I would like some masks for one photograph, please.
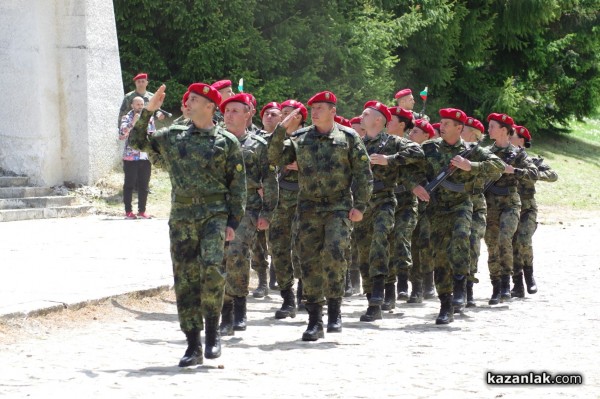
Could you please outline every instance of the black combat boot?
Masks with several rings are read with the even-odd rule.
[[[431,272],[425,273],[423,275],[423,285],[424,283],[423,292],[423,298],[426,299],[430,299],[435,297],[434,273],[432,270]]]
[[[296,311],[295,294],[293,288],[289,288],[280,292],[283,299],[283,303],[280,309],[276,311],[275,316],[276,319],[284,319],[288,317],[293,318],[296,316]]]
[[[533,267],[531,266],[527,266],[523,268],[523,272],[525,277],[525,281],[527,286],[527,291],[529,294],[533,294],[537,293],[538,289],[533,274]]]
[[[361,277],[360,270],[351,270],[350,273],[351,282],[353,289],[353,294],[360,294],[361,290]]]
[[[324,338],[323,324],[322,315],[322,305],[318,304],[310,303],[306,303],[306,309],[309,314],[309,321],[308,326],[305,332],[303,333],[302,338],[303,341],[315,341],[320,338]]]
[[[408,288],[408,274],[406,271],[402,271],[398,274],[397,293],[398,291],[397,299],[400,300],[407,300],[409,299]]]
[[[500,279],[496,278],[492,278],[491,282],[493,287],[493,292],[491,297],[489,301],[489,305],[495,305],[499,304],[500,300]]]
[[[186,337],[188,346],[183,357],[179,360],[179,367],[186,367],[204,363],[203,362],[202,351],[200,337],[200,329],[195,328],[190,331],[185,332]]]
[[[272,262],[269,268],[269,289],[275,291],[279,290],[279,287],[277,283],[274,264],[273,266]]]
[[[468,282],[467,280],[466,291],[467,301],[466,306],[467,308],[476,307],[476,303],[474,300],[473,296],[473,292],[474,282],[470,280]]]
[[[236,296],[234,299],[234,304],[233,311],[234,315],[233,320],[233,331],[245,331],[247,326],[246,325],[247,318],[246,315],[246,297],[240,297]]]
[[[520,298],[524,298],[525,296],[523,280],[523,273],[519,273],[512,276],[513,284],[513,288],[510,293],[512,297]]]
[[[505,300],[511,299],[510,288],[510,276],[508,275],[501,276],[500,298],[501,302]]]
[[[376,304],[380,306],[383,304],[385,297],[384,298],[385,292],[385,275],[379,275],[372,278],[372,282],[373,286],[370,299],[368,304]]]
[[[253,297],[257,298],[261,298],[265,297],[268,293],[267,269],[263,269],[257,271],[258,277],[259,279],[257,288],[252,293]]]
[[[452,303],[453,307],[453,313],[459,313],[463,310],[465,301],[465,297],[466,279],[464,275],[453,275],[453,299]]]
[[[218,327],[219,320],[219,316],[205,317],[205,354],[204,354],[207,359],[213,359],[217,358],[221,356],[221,342]]]
[[[410,284],[412,285],[412,289],[409,300],[408,299],[407,303],[422,303],[423,301],[423,286],[421,282],[419,281],[414,281]]]
[[[453,310],[453,299],[452,294],[442,294],[439,296],[440,302],[440,312],[436,320],[436,324],[440,324],[444,325],[454,321]]]
[[[381,310],[383,311],[387,311],[395,309],[396,305],[395,301],[396,301],[395,285],[396,284],[393,283],[389,284],[385,284],[385,291],[384,300],[381,306]]]
[[[380,320],[382,319],[382,315],[381,306],[376,304],[371,304],[371,297],[372,299],[371,293],[367,293],[366,295],[369,302],[369,304],[366,313],[360,316],[360,321],[367,322],[372,322],[376,320]]]
[[[352,296],[354,291],[353,288],[349,270],[347,270],[345,278],[345,290],[344,297],[348,297]]]
[[[221,337],[222,336],[234,336],[233,321],[233,300],[225,298],[222,309],[221,316],[221,323],[219,327]]]
[[[305,301],[303,301],[303,284],[301,279],[298,280],[297,289],[297,300],[298,310],[306,310],[305,305]]]
[[[342,332],[342,327],[341,308],[342,298],[329,298],[327,301],[327,311],[328,315],[327,332],[332,333]]]

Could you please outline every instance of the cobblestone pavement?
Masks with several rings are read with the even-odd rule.
[[[185,349],[184,336],[179,330],[172,292],[164,292],[159,296],[134,300],[118,297],[99,307],[93,306],[73,311],[68,321],[51,328],[42,328],[45,319],[54,317],[60,322],[62,312],[39,319],[2,321],[0,337],[0,396],[19,398],[83,397],[87,398],[248,397],[326,397],[345,398],[400,397],[423,398],[600,398],[600,350],[597,339],[600,328],[600,302],[598,294],[600,241],[600,219],[554,225],[541,225],[534,238],[536,276],[540,292],[493,307],[486,305],[492,289],[486,273],[480,272],[475,291],[478,307],[467,311],[448,326],[436,326],[434,322],[439,306],[436,299],[420,305],[399,304],[394,313],[386,313],[383,320],[372,324],[359,322],[358,318],[366,308],[366,299],[359,295],[345,299],[342,308],[344,321],[342,334],[326,334],[326,338],[310,344],[299,340],[307,322],[307,313],[300,313],[295,319],[275,320],[273,315],[282,300],[275,295],[259,300],[249,297],[248,330],[223,339],[223,356],[195,368],[182,369],[175,366]],[[583,384],[570,386],[486,385],[486,371],[519,373],[536,372],[583,374]],[[483,260],[478,270],[488,270]]]

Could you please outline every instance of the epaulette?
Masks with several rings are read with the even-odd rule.
[[[174,124],[170,126],[169,127],[169,132],[173,132],[174,134],[178,134],[189,129],[191,125],[184,125],[178,124]]]
[[[256,134],[250,133],[250,137],[251,137],[257,141],[258,141],[265,145],[268,145],[268,143],[265,139],[265,138],[261,136]]]
[[[339,130],[349,135],[356,136],[354,135],[358,136],[358,133],[353,129],[343,125],[337,124],[338,130]]]
[[[299,129],[294,132],[290,137],[296,137],[306,133],[310,130],[311,130],[311,127],[305,127],[300,129]]]
[[[220,126],[217,125],[217,132],[230,140],[234,142],[239,142],[238,138],[232,133],[231,133],[224,128]]]

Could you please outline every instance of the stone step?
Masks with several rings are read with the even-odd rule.
[[[87,215],[93,207],[89,205],[77,205],[73,206],[66,206],[42,208],[9,209],[0,210],[0,222],[9,221],[15,221],[35,219],[60,218],[73,217]]]
[[[0,210],[7,209],[39,208],[50,207],[71,206],[75,200],[75,197],[71,196],[46,196],[44,197],[11,198],[0,199]]]
[[[0,198],[15,198],[38,197],[43,197],[52,195],[55,191],[51,188],[47,187],[0,187]]]
[[[29,183],[29,179],[28,177],[16,176],[0,176],[0,187],[23,187],[28,185]]]

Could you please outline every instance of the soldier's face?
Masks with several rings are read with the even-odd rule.
[[[479,138],[477,134],[473,128],[465,126],[461,134],[461,136],[465,141],[470,142],[475,142],[479,141]]]
[[[212,114],[214,107],[214,103],[204,97],[193,92],[191,92],[185,105],[185,109],[186,107],[188,112],[188,117],[193,119],[196,116],[206,114]]]
[[[418,127],[414,127],[410,132],[409,134],[409,138],[410,140],[419,144],[423,143],[425,141],[429,138],[428,134],[419,128]]]
[[[415,102],[414,98],[412,94],[411,94],[398,98],[398,106],[407,110],[413,110]]]
[[[311,108],[311,118],[314,124],[323,126],[332,124],[336,113],[336,108],[331,106],[329,103],[319,102],[313,104]]]
[[[220,95],[221,93],[222,101],[223,101],[229,98],[234,95],[234,93],[231,86],[219,90]]]
[[[135,82],[137,92],[143,94],[146,90],[148,84],[148,80],[146,79],[137,79]]]
[[[235,133],[239,134],[244,132],[247,126],[247,122],[251,115],[249,107],[247,105],[237,102],[231,102],[226,105],[224,115],[224,120],[228,130]]]
[[[399,118],[397,116],[393,115],[392,116],[391,120],[387,125],[387,129],[388,133],[394,135],[398,136],[402,136],[404,132],[405,124],[404,122],[400,122]]]
[[[374,128],[376,124],[376,119],[374,113],[376,112],[370,108],[365,108],[362,113],[361,118],[361,122],[360,124],[362,128],[366,130],[370,130]]]
[[[266,110],[263,114],[262,122],[264,129],[268,132],[274,131],[277,125],[282,119],[282,113],[279,109],[275,108],[271,108]]]
[[[512,135],[514,136],[510,136],[510,143],[518,147],[524,147],[525,141],[524,139],[520,137],[516,134]]]
[[[451,119],[443,118],[440,123],[441,123],[440,128],[440,136],[448,143],[452,145],[456,143],[460,137],[463,127],[461,124]]]

